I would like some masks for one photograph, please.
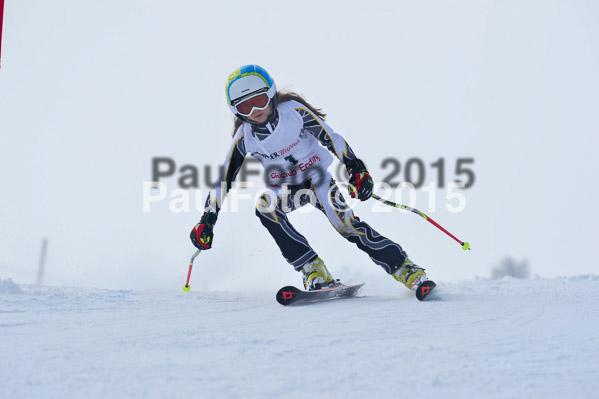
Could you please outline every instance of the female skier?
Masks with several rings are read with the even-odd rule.
[[[272,236],[288,263],[303,274],[304,289],[315,290],[338,284],[306,239],[289,222],[286,214],[309,202],[323,213],[342,236],[368,254],[372,260],[409,289],[416,290],[419,284],[427,279],[424,269],[411,262],[400,245],[381,235],[366,223],[360,220],[346,204],[334,180],[327,169],[332,161],[331,153],[345,165],[350,177],[350,196],[364,201],[371,197],[374,183],[363,162],[357,158],[345,139],[324,122],[325,113],[309,104],[299,95],[289,92],[277,92],[275,84],[268,72],[257,65],[245,65],[233,72],[228,79],[226,90],[228,104],[235,117],[233,140],[223,166],[224,175],[208,196],[201,221],[191,230],[190,239],[199,250],[211,249],[213,239],[213,230],[221,205],[248,153],[260,161],[266,171],[267,183],[272,190],[259,198],[256,214]]]

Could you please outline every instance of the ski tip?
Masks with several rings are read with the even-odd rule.
[[[300,292],[301,292],[301,290],[293,286],[285,286],[278,291],[276,295],[276,299],[278,303],[284,306],[285,306],[291,303],[294,296]]]
[[[426,298],[430,293],[436,286],[436,285],[432,280],[428,280],[426,281],[425,281],[419,285],[416,291],[416,296],[419,301],[422,301],[426,299]]]

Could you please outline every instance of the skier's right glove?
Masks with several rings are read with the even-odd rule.
[[[201,250],[206,250],[211,248],[213,239],[213,227],[217,219],[217,214],[209,212],[205,212],[200,221],[192,230],[190,236],[192,242],[195,247]]]

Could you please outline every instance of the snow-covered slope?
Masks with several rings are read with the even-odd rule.
[[[188,397],[199,398],[300,398],[311,397],[368,398],[413,397],[456,398],[593,398],[599,390],[599,316],[597,310],[599,275],[566,278],[522,280],[514,279],[465,281],[459,284],[440,284],[434,299],[420,303],[399,287],[394,296],[365,290],[366,296],[299,307],[282,307],[274,301],[274,292],[262,293],[222,292],[145,292],[51,287],[19,286],[5,279],[0,286],[0,397],[5,398],[39,397],[140,398]]]

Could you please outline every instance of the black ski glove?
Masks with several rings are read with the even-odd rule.
[[[364,201],[370,198],[372,194],[374,184],[371,176],[367,170],[364,164],[361,160],[357,159],[356,158],[355,165],[348,167],[348,172],[350,176],[349,185],[348,189],[352,198],[356,197],[362,201]]]
[[[205,212],[200,221],[192,230],[190,236],[192,242],[195,247],[201,250],[206,250],[211,248],[213,239],[213,227],[217,219],[217,214],[209,212]]]

